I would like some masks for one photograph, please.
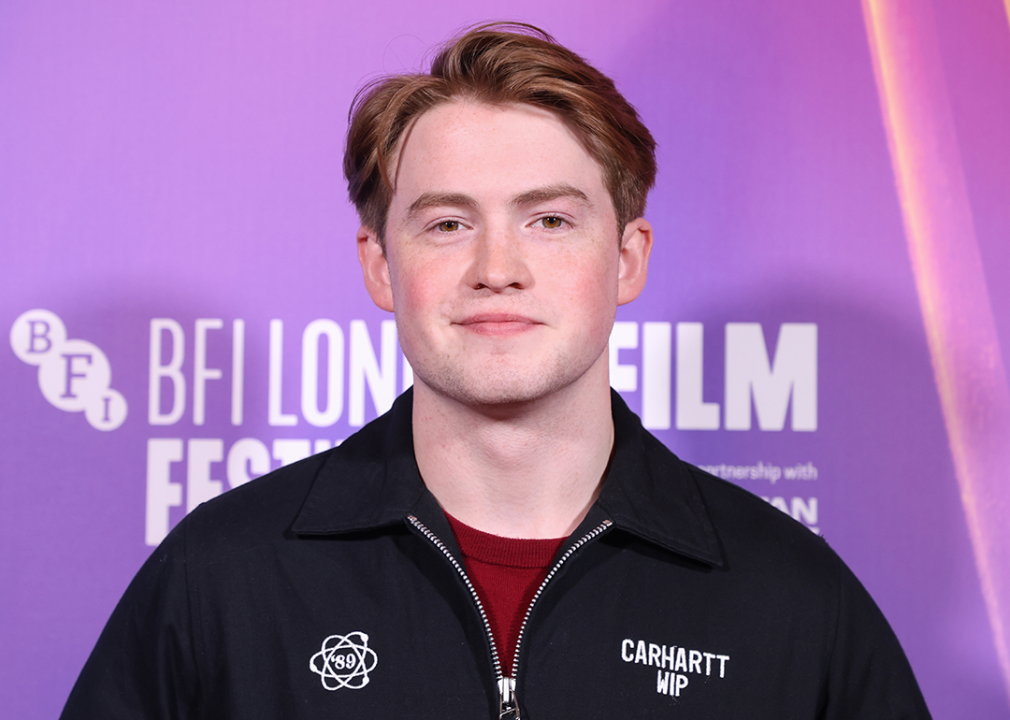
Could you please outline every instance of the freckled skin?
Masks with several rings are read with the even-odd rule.
[[[419,386],[468,406],[504,406],[534,402],[581,382],[607,386],[607,343],[617,305],[637,297],[641,283],[621,283],[625,264],[613,207],[599,166],[555,114],[529,106],[496,107],[468,102],[452,102],[423,113],[404,140],[394,174],[396,188],[388,215],[385,257],[359,243],[369,292],[380,307],[395,311],[400,340]]]

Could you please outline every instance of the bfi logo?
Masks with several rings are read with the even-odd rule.
[[[111,388],[111,366],[105,354],[92,343],[77,339],[68,339],[65,325],[57,315],[47,310],[33,309],[22,314],[13,323],[10,333],[10,344],[15,355],[24,362],[38,367],[38,381],[41,392],[48,402],[58,409],[69,412],[84,412],[86,419],[94,428],[104,431],[114,430],[122,424],[127,414],[127,403],[122,394]]]

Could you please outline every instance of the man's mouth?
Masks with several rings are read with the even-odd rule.
[[[468,331],[476,334],[490,336],[507,336],[520,334],[528,331],[541,324],[527,316],[508,313],[480,313],[466,317],[457,323]]]

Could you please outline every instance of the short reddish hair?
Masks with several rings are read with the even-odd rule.
[[[548,33],[527,24],[495,24],[478,26],[447,42],[433,59],[429,73],[394,75],[377,79],[361,89],[352,103],[344,163],[350,198],[355,205],[362,223],[377,233],[383,243],[393,187],[388,171],[390,160],[404,131],[424,112],[444,103],[462,99],[497,105],[527,104],[553,111],[566,122],[600,166],[617,216],[619,235],[627,223],[644,213],[647,195],[656,180],[655,141],[633,108],[616,89],[612,80],[588,64],[584,59],[555,42]]]

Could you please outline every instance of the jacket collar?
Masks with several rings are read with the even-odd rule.
[[[704,501],[690,466],[682,461],[654,436],[644,429],[638,416],[631,412],[621,397],[612,389],[612,407],[615,430],[615,448],[606,480],[596,504],[604,510],[617,527],[671,551],[717,567],[724,565],[721,547]]]
[[[436,507],[419,474],[413,452],[412,431],[412,389],[398,397],[391,410],[333,449],[318,473],[291,529],[297,535],[331,535],[401,525],[405,517],[423,506]],[[713,566],[724,564],[719,542],[691,469],[643,428],[638,417],[632,413],[617,393],[611,392],[615,432],[615,447],[608,474],[592,515],[605,514],[616,527],[666,549]]]

